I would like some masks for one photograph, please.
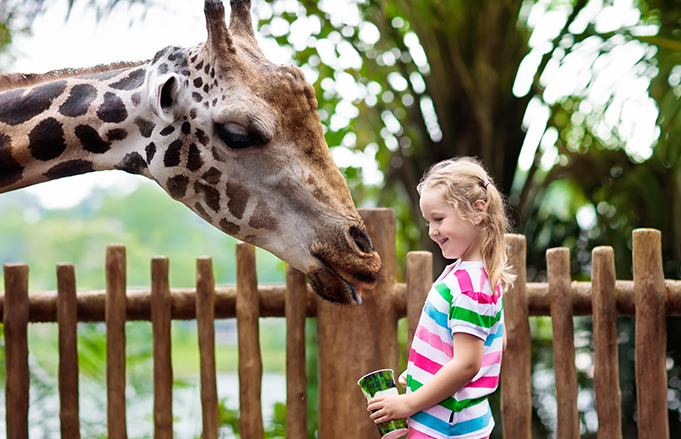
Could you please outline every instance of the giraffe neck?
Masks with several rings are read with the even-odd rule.
[[[379,277],[380,261],[340,171],[335,166],[323,135],[312,84],[307,83],[301,70],[293,66],[277,67],[265,59],[257,43],[251,24],[250,0],[231,0],[230,27],[226,26],[222,0],[204,0],[208,39],[194,48],[166,47],[145,64],[99,72],[51,74],[23,79],[0,74],[0,193],[48,180],[97,170],[121,169],[153,178],[169,195],[224,232],[270,251],[309,276],[312,289],[324,298],[342,303],[359,302],[359,288],[372,288]]]
[[[63,177],[101,170],[118,169],[150,177],[145,158],[156,147],[150,139],[155,125],[152,114],[144,114],[145,79],[149,63],[122,67],[120,63],[107,70],[63,71],[55,74],[33,75],[19,79],[6,75],[0,79],[0,86],[6,89],[0,93],[0,193]],[[46,79],[53,79],[48,82],[39,82]]]

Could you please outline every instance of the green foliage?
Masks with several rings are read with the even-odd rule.
[[[170,258],[170,283],[172,288],[193,287],[195,258],[207,254],[212,257],[217,283],[235,283],[235,240],[206,224],[185,207],[171,199],[153,183],[142,181],[134,192],[126,193],[98,190],[83,204],[70,209],[58,210],[45,210],[26,190],[3,194],[0,205],[0,263],[19,261],[29,263],[29,291],[56,289],[55,266],[64,261],[75,263],[78,290],[105,289],[104,269],[105,246],[110,243],[123,243],[126,247],[128,285],[146,286],[150,284],[150,259],[157,254],[164,254]],[[99,396],[106,393],[106,332],[103,322],[78,325],[78,344],[81,396],[87,400],[89,409],[86,416],[81,417],[82,429],[88,437],[106,437],[106,401]],[[58,346],[55,323],[29,326],[29,350],[31,354],[32,395],[41,396],[31,401],[32,413],[41,413],[35,422],[36,427],[44,425],[45,437],[51,437],[58,429],[58,413],[53,410],[56,393]],[[131,403],[153,393],[151,326],[149,322],[129,322],[126,326],[126,369]],[[184,387],[198,377],[199,359],[195,322],[174,321],[172,325],[172,357],[176,388]],[[285,367],[283,319],[262,319],[261,324],[261,346],[265,371],[281,373]],[[284,264],[269,253],[258,250],[256,260],[260,283],[283,283]],[[216,345],[216,361],[219,372],[236,370],[238,352],[236,346],[218,341]],[[230,321],[216,321],[216,332],[219,336],[229,330]],[[5,288],[0,278],[0,290]],[[3,348],[1,361],[4,365]]]
[[[307,383],[308,419],[308,438],[313,439],[317,438],[318,422],[318,411],[319,403],[318,399],[319,383],[318,347],[317,340],[316,319],[308,319],[306,321],[305,333],[306,341],[306,361]]]
[[[11,44],[12,39],[10,31],[5,23],[0,23],[0,52],[4,51],[6,47],[10,44]]]
[[[238,410],[232,410],[227,407],[227,402],[225,399],[221,399],[218,404],[219,416],[219,422],[220,428],[229,428],[235,436],[239,437],[239,415]]]
[[[107,244],[120,243],[126,246],[127,280],[128,286],[148,286],[150,282],[150,262],[153,257],[163,255],[170,259],[170,285],[174,288],[192,287],[195,283],[195,259],[206,254],[212,258],[215,278],[218,284],[232,284],[236,283],[235,254],[236,240],[207,224],[183,205],[171,199],[154,183],[141,181],[137,189],[129,194],[118,194],[98,190],[90,198],[88,202],[70,209],[46,210],[25,190],[2,195],[3,202],[0,206],[0,263],[23,262],[29,265],[31,290],[56,290],[55,266],[64,262],[75,263],[78,290],[105,289],[104,264]],[[258,249],[256,260],[260,283],[283,283],[285,265],[269,253]]]
[[[286,404],[276,403],[274,406],[274,415],[272,421],[264,428],[264,439],[272,439],[285,438],[286,428]],[[238,410],[234,410],[227,408],[226,403],[224,399],[219,402],[219,422],[221,430],[227,428],[234,435],[240,439],[239,426],[239,414]]]
[[[29,357],[31,388],[31,427],[43,431],[43,437],[56,437],[59,429],[58,420],[58,406],[53,403],[57,398],[57,382],[59,357],[56,324],[30,324],[29,329]],[[106,437],[106,399],[100,396],[106,393],[106,326],[102,323],[79,323],[78,328],[78,347],[81,407],[87,407],[86,411],[81,410],[81,430],[85,437]],[[152,405],[140,403],[153,394],[153,343],[150,322],[127,322],[126,327],[126,398],[129,408],[133,406],[147,413],[149,420],[143,419],[146,430],[151,425]],[[175,378],[173,385],[176,391],[193,385],[198,378],[199,362],[195,322],[183,322],[173,321],[171,334],[173,371]],[[261,319],[261,346],[265,372],[284,372],[285,362],[282,346],[285,332],[283,319]],[[216,345],[216,361],[218,373],[235,371],[238,358],[236,346],[227,345],[218,338]],[[285,405],[277,404],[274,408],[274,416],[265,429],[267,438],[283,437],[285,428]],[[227,408],[227,398],[220,400],[220,421],[223,428],[231,428],[238,435],[238,411]],[[2,337],[0,348],[0,369],[3,381],[5,372],[4,341]],[[144,437],[138,426],[130,431],[131,437]],[[216,321],[217,333],[226,321]]]
[[[678,208],[678,144],[674,128],[679,112],[678,92],[674,93],[674,70],[681,60],[681,39],[677,31],[680,8],[667,2],[638,2],[640,21],[600,31],[596,18],[579,21],[586,11],[586,0],[549,5],[552,13],[567,9],[565,24],[552,40],[553,49],[542,55],[530,90],[536,90],[535,101],[544,103],[549,112],[548,127],[527,172],[517,174],[511,194],[511,202],[518,210],[522,220],[518,229],[528,238],[528,264],[532,269],[527,278],[545,279],[545,252],[547,248],[559,246],[569,247],[574,257],[573,276],[578,279],[590,276],[590,251],[596,246],[607,245],[614,247],[618,279],[631,279],[631,233],[635,228],[650,227],[662,230],[665,276],[672,278],[681,277],[681,235],[677,226],[681,214]],[[656,102],[659,110],[659,138],[648,157],[644,149],[634,147],[631,113],[627,109],[636,108],[634,114],[640,119],[655,109],[650,102]],[[562,70],[582,73],[588,81],[573,81],[575,86],[558,92],[550,78],[559,78]],[[570,186],[560,197],[565,201],[565,215],[555,215],[555,185]],[[639,85],[649,83],[648,91],[638,95],[631,91],[634,77]],[[593,221],[578,221],[580,208],[593,212]],[[613,6],[608,2],[604,2],[604,8]]]
[[[265,430],[265,438],[268,439],[285,438],[286,428],[286,405],[281,403],[276,403],[274,406],[274,415],[272,421]]]
[[[326,137],[337,163],[344,172],[357,204],[361,206],[389,206],[396,211],[398,238],[398,258],[402,261],[407,251],[415,248],[432,250],[435,255],[435,272],[445,264],[422,228],[415,187],[424,171],[434,162],[456,155],[479,155],[490,168],[502,187],[509,189],[523,137],[520,122],[527,99],[509,99],[517,67],[527,50],[527,31],[514,25],[521,2],[417,2],[394,0],[371,0],[344,4],[340,12],[334,2],[303,1],[298,3],[273,2],[270,8],[259,3],[254,10],[259,16],[260,33],[293,53],[294,60],[313,80]],[[307,40],[298,31],[305,28]]]

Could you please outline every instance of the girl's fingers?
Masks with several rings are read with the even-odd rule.
[[[370,416],[372,420],[376,423],[380,423],[385,421],[384,420],[386,416],[384,415],[380,415],[377,413],[375,413]]]
[[[384,400],[383,399],[382,397],[375,397],[368,401],[367,410],[371,412],[377,410],[381,408],[380,404],[379,403]]]
[[[406,388],[407,380],[407,372],[406,370],[399,376],[398,381],[398,383],[404,388]]]

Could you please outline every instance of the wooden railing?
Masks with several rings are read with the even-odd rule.
[[[531,438],[531,340],[528,316],[551,316],[552,326],[557,409],[557,438],[579,438],[580,432],[577,404],[578,383],[575,362],[573,315],[593,315],[593,336],[595,356],[594,383],[599,439],[622,438],[621,395],[619,383],[617,316],[636,316],[635,359],[638,438],[670,438],[667,403],[666,341],[666,316],[681,316],[681,281],[665,280],[663,276],[660,232],[652,229],[638,229],[633,232],[633,281],[616,281],[614,253],[611,247],[596,247],[592,253],[592,282],[571,282],[569,249],[563,248],[552,249],[547,252],[548,283],[526,283],[525,259],[526,249],[524,236],[508,235],[509,256],[519,275],[513,289],[506,293],[504,300],[508,345],[503,358],[501,379],[503,434],[505,438]]]
[[[6,389],[7,438],[28,438],[29,388],[27,326],[30,322],[59,322],[59,382],[62,438],[79,438],[77,321],[106,321],[107,330],[108,437],[127,438],[125,402],[125,320],[151,320],[153,328],[154,382],[154,438],[172,438],[172,372],[170,356],[170,322],[174,319],[196,319],[199,337],[201,397],[204,439],[217,438],[219,425],[214,344],[214,318],[236,318],[238,331],[241,438],[263,438],[261,393],[262,365],[259,342],[259,316],[286,316],[287,438],[307,438],[307,382],[304,332],[306,317],[317,317],[319,368],[319,438],[379,438],[377,430],[366,414],[364,399],[355,381],[371,369],[398,368],[400,354],[397,333],[398,319],[408,318],[408,348],[426,295],[432,283],[432,255],[426,252],[411,252],[406,256],[405,283],[397,283],[394,213],[388,209],[369,209],[360,211],[384,264],[378,287],[365,293],[363,306],[338,306],[321,300],[312,293],[301,273],[288,267],[284,286],[258,286],[252,245],[237,244],[237,286],[215,286],[210,258],[198,258],[196,289],[170,289],[166,257],[151,260],[151,290],[126,290],[125,247],[114,245],[107,247],[105,292],[76,293],[74,266],[66,264],[57,267],[58,292],[28,294],[28,266],[20,264],[5,264],[5,294],[0,300],[4,326],[7,374]],[[592,283],[571,282],[567,248],[548,251],[548,283],[526,283],[524,236],[508,235],[509,256],[519,275],[514,287],[504,296],[508,345],[502,365],[502,426],[504,438],[531,438],[531,375],[529,315],[552,315],[558,409],[558,438],[579,438],[576,372],[574,362],[573,315],[593,314],[596,363],[594,379],[600,438],[621,438],[620,400],[615,319],[619,315],[636,315],[636,364],[639,437],[669,438],[665,360],[665,315],[681,315],[681,282],[663,279],[659,232],[652,230],[634,231],[634,281],[615,281],[613,251],[607,247],[594,249]]]

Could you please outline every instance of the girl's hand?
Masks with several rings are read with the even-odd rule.
[[[400,418],[404,418],[415,413],[410,404],[411,399],[409,394],[403,394],[399,395],[387,395],[375,397],[368,402],[367,410],[371,413],[370,417],[377,424]]]
[[[406,370],[399,376],[398,381],[398,383],[404,388],[406,389],[407,383],[407,372]]]

